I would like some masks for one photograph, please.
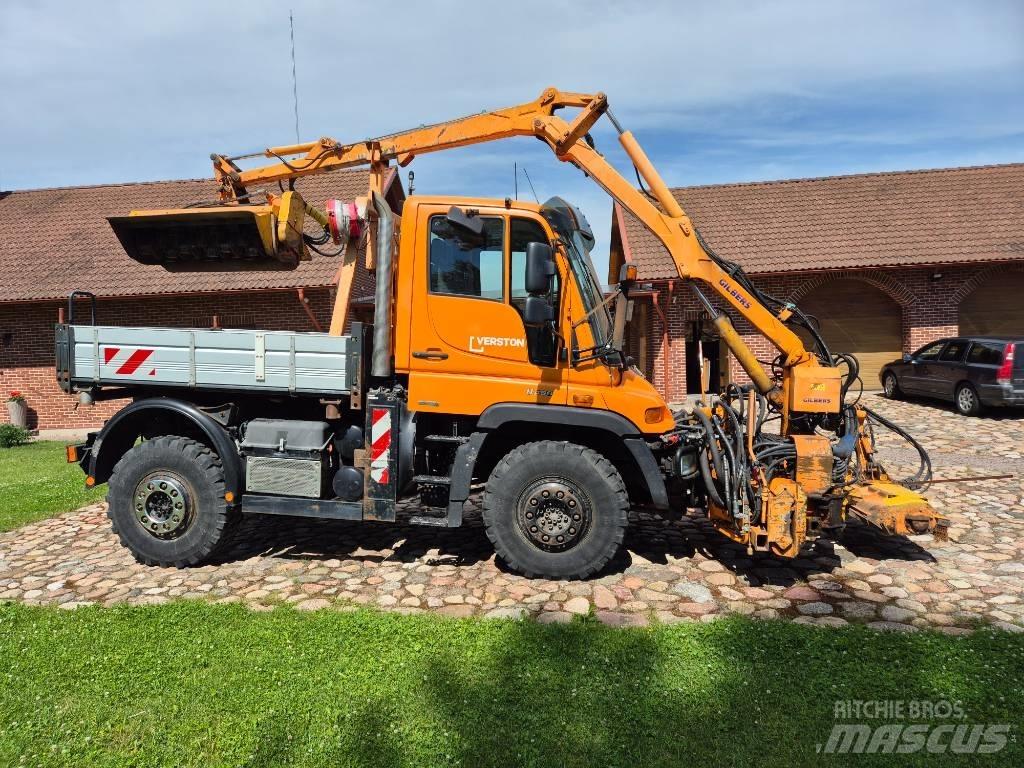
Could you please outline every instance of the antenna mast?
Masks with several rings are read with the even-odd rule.
[[[293,87],[293,93],[295,126],[296,142],[300,143],[299,116],[297,89],[296,64],[293,14],[290,8],[289,15],[292,67]]]

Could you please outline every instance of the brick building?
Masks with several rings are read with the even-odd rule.
[[[1024,333],[1024,164],[683,188],[673,191],[719,255],[742,264],[762,290],[793,301],[818,318],[824,337],[835,351],[855,352],[861,360],[866,387],[877,387],[878,366],[935,338],[956,333]],[[112,402],[81,408],[55,385],[53,365],[53,326],[70,290],[89,290],[98,296],[98,320],[101,324],[318,330],[329,323],[338,260],[318,258],[291,271],[177,273],[138,264],[126,257],[104,218],[136,208],[168,208],[216,196],[210,179],[7,192],[0,195],[0,391],[21,390],[28,400],[33,429],[95,427],[124,403]],[[745,381],[744,374],[715,337],[705,315],[676,273],[668,254],[637,220],[615,205],[611,237],[610,276],[625,259],[637,265],[647,289],[639,294],[628,341],[639,366],[671,401],[699,388],[699,354],[709,359],[714,390],[728,381]],[[349,200],[367,191],[365,171],[339,171],[300,180],[296,187],[314,204],[331,197]],[[732,312],[741,333],[762,360],[775,356],[767,342]],[[386,195],[393,209],[400,212],[405,192],[393,173]],[[361,271],[352,295],[369,299],[373,281]],[[369,300],[353,309],[369,317]]]
[[[88,290],[97,296],[97,323],[109,325],[147,325],[177,327],[232,327],[311,331],[327,327],[333,305],[333,288],[340,259],[317,258],[289,271],[203,272],[169,272],[159,266],[145,266],[127,258],[105,219],[135,209],[180,207],[191,202],[216,198],[216,187],[210,179],[0,192],[0,394],[19,389],[27,397],[30,428],[47,429],[95,427],[125,403],[114,401],[83,407],[57,387],[54,374],[53,326],[71,290]],[[315,205],[330,197],[348,200],[367,193],[367,171],[335,171],[298,181],[295,187]],[[405,193],[393,172],[385,195],[395,212],[400,212]],[[351,295],[369,298],[373,280],[360,268]],[[81,301],[76,311],[88,314],[87,304]],[[367,313],[372,306],[365,304],[355,310]],[[7,421],[7,410],[1,409],[0,418]]]
[[[822,335],[832,350],[857,354],[866,388],[879,388],[877,372],[881,365],[936,338],[959,333],[1024,334],[1024,164],[1002,165],[681,188],[673,191],[708,243],[721,256],[742,265],[758,287],[779,298],[791,300],[818,319]],[[641,282],[650,288],[636,301],[630,344],[637,363],[671,402],[699,390],[700,353],[710,361],[712,390],[730,381],[746,382],[746,376],[719,342],[688,287],[679,280],[667,251],[634,217],[614,205],[609,278],[614,279],[623,260],[637,264]],[[761,360],[772,360],[776,351],[733,311],[729,311],[741,333]]]

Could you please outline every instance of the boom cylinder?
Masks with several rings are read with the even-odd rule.
[[[710,317],[718,332],[720,338],[730,350],[754,384],[758,391],[775,401],[781,398],[781,394],[757,359],[735,329],[727,315],[717,311],[708,299],[692,281],[690,285],[696,297]]]
[[[735,329],[728,317],[724,314],[720,314],[712,320],[720,337],[735,357],[761,394],[769,395],[774,390],[774,385],[767,373]]]
[[[668,215],[673,218],[682,218],[684,214],[679,204],[675,199],[640,145],[630,131],[625,131],[619,135],[620,143],[641,176],[646,181],[654,195]]]

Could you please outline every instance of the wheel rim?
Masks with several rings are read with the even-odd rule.
[[[516,506],[517,522],[521,532],[529,542],[539,549],[552,552],[566,551],[578,545],[588,532],[592,519],[592,509],[586,494],[572,482],[562,478],[545,477],[535,481],[523,492]]]
[[[895,383],[895,379],[892,375],[888,375],[885,379],[885,392],[888,397],[894,397],[896,389]]]
[[[191,521],[194,507],[187,485],[183,480],[170,472],[160,471],[148,475],[139,482],[133,495],[134,514],[141,527],[151,536],[162,539],[174,539],[180,537],[187,529]]]
[[[958,394],[958,404],[962,411],[971,411],[974,405],[974,393],[969,387],[963,387]]]

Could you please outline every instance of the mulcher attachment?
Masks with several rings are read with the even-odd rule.
[[[937,512],[918,492],[892,482],[874,481],[853,487],[849,495],[848,513],[892,535],[916,535],[932,533],[935,539],[941,541],[948,540],[949,519]]]
[[[294,253],[279,248],[276,236],[276,217],[271,206],[262,205],[135,212],[128,216],[107,218],[126,253],[133,259],[146,265],[160,265],[171,271],[293,269],[299,260]]]

